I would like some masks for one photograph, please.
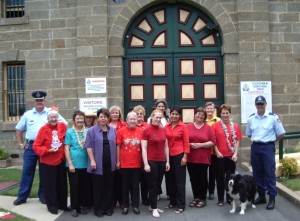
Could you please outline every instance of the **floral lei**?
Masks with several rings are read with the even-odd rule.
[[[236,137],[237,139],[235,128],[234,130],[234,125],[231,119],[229,119],[230,129],[232,137],[232,141],[233,145],[231,145],[231,142],[229,140],[229,134],[226,126],[224,122],[223,121],[222,119],[221,121],[222,127],[225,134],[226,138],[227,145],[230,151],[234,154],[235,150],[236,142]]]
[[[85,127],[83,127],[83,129],[79,131],[76,129],[74,125],[73,126],[73,127],[75,134],[77,138],[78,143],[81,148],[83,148],[84,144],[85,144],[86,138]]]

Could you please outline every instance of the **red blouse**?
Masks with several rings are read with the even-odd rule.
[[[174,156],[183,153],[188,153],[190,152],[189,139],[189,133],[187,127],[184,123],[180,121],[174,128],[172,128],[172,124],[171,122],[166,125],[166,134],[168,142],[169,150],[169,154],[170,156]]]
[[[36,154],[40,156],[40,162],[48,165],[52,165],[54,166],[59,164],[63,161],[65,156],[64,149],[64,139],[66,132],[67,128],[65,124],[61,122],[56,122],[58,123],[54,126],[47,124],[42,127],[41,127],[33,144],[33,149]],[[56,152],[53,152],[49,153],[48,150],[52,148],[51,145],[53,146],[57,145],[61,144]]]

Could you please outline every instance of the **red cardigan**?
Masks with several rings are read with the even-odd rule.
[[[65,156],[64,151],[64,139],[66,132],[67,128],[65,124],[61,122],[56,122],[58,123],[54,126],[47,124],[40,128],[40,129],[36,138],[36,139],[33,144],[33,150],[34,150],[36,154],[40,156],[40,162],[49,165],[54,165],[52,166],[58,165],[63,161]],[[49,153],[48,150],[51,149],[52,139],[52,131],[53,131],[56,130],[58,135],[58,140],[62,143],[61,145],[56,152],[53,152]]]

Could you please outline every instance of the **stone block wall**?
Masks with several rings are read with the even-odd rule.
[[[11,19],[0,18],[0,104],[3,108],[3,63],[10,61],[25,61],[27,74],[26,97],[28,108],[32,107],[31,91],[42,88],[48,92],[47,105],[60,106],[61,114],[70,121],[73,111],[78,109],[78,99],[82,97],[95,96],[99,95],[85,95],[85,77],[107,77],[107,93],[100,96],[108,97],[108,106],[116,104],[122,107],[124,99],[123,88],[123,62],[124,50],[123,46],[124,34],[131,21],[141,12],[154,4],[183,2],[191,4],[209,14],[220,26],[223,42],[225,93],[225,102],[233,106],[232,114],[235,122],[241,123],[239,85],[241,81],[272,80],[273,104],[273,111],[278,114],[288,131],[294,131],[299,130],[299,113],[300,101],[299,97],[300,55],[300,0],[158,0],[124,0],[118,5],[112,0],[61,0],[57,1],[41,0],[25,0],[25,16],[21,18]],[[0,130],[0,146],[5,144],[11,152],[19,152],[16,146],[14,128],[16,122],[2,122]],[[242,143],[241,158],[249,159],[249,139],[245,138]],[[3,109],[0,109],[0,122],[3,118]],[[244,133],[246,125],[241,125]],[[4,3],[0,0],[0,7]]]

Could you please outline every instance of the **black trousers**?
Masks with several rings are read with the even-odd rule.
[[[45,197],[46,203],[48,210],[55,210],[59,209],[66,210],[67,208],[67,199],[68,195],[67,186],[67,176],[65,166],[65,160],[58,165],[54,166],[41,163],[40,168],[44,186]]]
[[[170,203],[180,209],[185,209],[185,196],[186,176],[186,166],[181,166],[181,161],[183,157],[183,153],[182,153],[175,156],[170,156],[170,172],[169,170],[170,176],[170,186],[169,193]]]
[[[210,194],[214,194],[215,190],[215,177],[213,164],[211,162],[211,165],[209,165],[209,169],[207,170],[209,170],[208,181],[208,193]]]
[[[110,167],[111,166],[107,166],[103,165],[103,175],[93,174],[92,173],[93,191],[94,212],[96,214],[102,214],[109,213],[113,212],[114,204],[113,200],[114,182],[115,172],[111,172]]]
[[[149,199],[152,210],[157,208],[157,197],[159,189],[158,188],[159,184],[162,182],[166,167],[166,162],[150,161],[148,161],[148,163],[150,167],[150,172],[146,172],[146,177],[149,190]]]
[[[114,204],[117,205],[115,204],[119,203],[119,206],[123,206],[122,197],[122,177],[121,172],[120,170],[116,170],[115,172],[114,183]]]
[[[129,208],[130,204],[129,199],[129,192],[131,196],[132,205],[134,208],[138,208],[139,206],[139,195],[140,191],[139,188],[140,172],[140,168],[123,168],[121,169],[122,183],[122,201],[125,208]]]
[[[231,173],[235,173],[236,168],[236,164],[235,163],[231,158],[232,157],[217,158],[214,154],[212,157],[214,168],[215,175],[216,179],[217,187],[218,201],[224,201],[225,185],[225,173],[226,171],[230,171]]]
[[[144,168],[140,169],[140,187],[142,203],[147,204],[149,203],[149,194],[147,181],[146,176],[146,171],[145,173]]]
[[[187,166],[190,178],[191,185],[194,198],[195,199],[206,200],[206,196],[208,184],[207,175],[208,164],[196,163],[187,163]]]
[[[90,181],[90,177],[88,173],[86,168],[80,169],[75,168],[75,172],[70,172],[68,168],[67,167],[70,189],[70,196],[71,208],[79,211],[81,206],[82,207],[90,207],[91,205],[92,190],[90,189],[91,185]]]

